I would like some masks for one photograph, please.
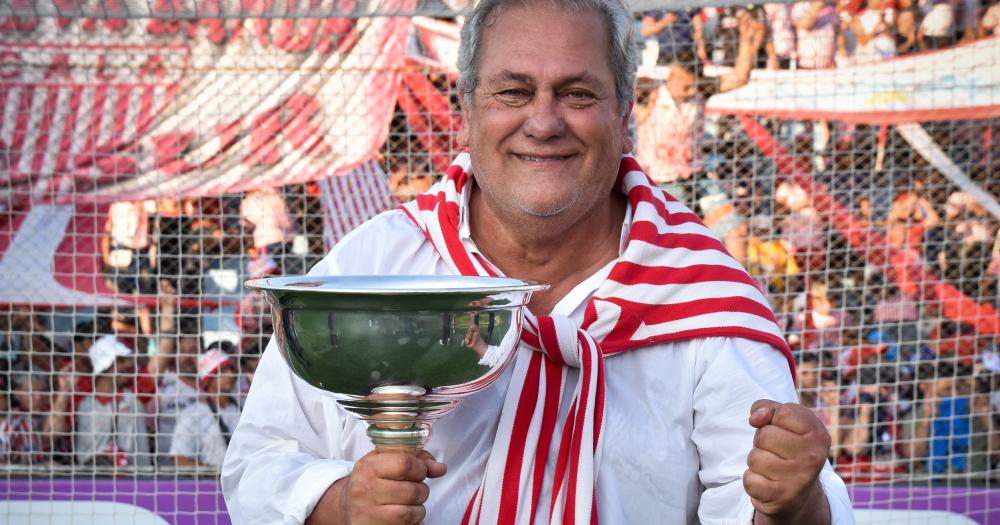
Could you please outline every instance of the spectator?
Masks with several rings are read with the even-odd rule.
[[[978,244],[989,245],[994,239],[993,229],[988,218],[986,210],[969,193],[962,191],[957,191],[948,196],[945,206],[945,224],[953,229],[957,237],[961,239],[962,244],[967,247]]]
[[[259,345],[246,352],[241,356],[239,369],[240,377],[237,387],[239,394],[240,408],[242,409],[250,389],[261,357]]]
[[[924,185],[922,179],[914,179],[912,188],[901,193],[893,202],[886,220],[888,240],[891,246],[915,250],[919,253],[923,253],[923,240],[926,232],[940,223],[940,217],[926,196]]]
[[[879,290],[879,299],[874,309],[872,320],[876,324],[867,338],[870,343],[888,345],[887,359],[906,362],[919,358],[918,348],[920,336],[919,331],[919,304],[902,292],[893,283],[884,283]]]
[[[800,313],[793,318],[793,331],[801,334],[801,349],[806,350],[813,350],[834,349],[842,347],[842,338],[844,334],[844,327],[850,323],[847,313],[840,309],[834,307],[829,297],[827,284],[814,282],[809,285],[808,292],[800,294],[796,301],[796,308]]]
[[[240,409],[232,394],[237,378],[233,359],[229,354],[217,349],[211,349],[198,358],[198,373],[200,392],[198,402],[186,407],[180,414],[172,437],[170,450],[178,466],[205,467],[218,468],[222,465],[231,436],[237,425],[240,415]]]
[[[90,348],[89,353],[94,376],[94,393],[84,399],[79,408],[74,443],[74,451],[78,464],[123,468],[131,466],[148,466],[152,464],[145,414],[137,398],[129,387],[135,369],[133,351],[111,335],[100,337]]]
[[[1000,33],[1000,2],[993,0],[986,10],[980,24],[978,33],[980,38],[985,38]]]
[[[917,0],[896,0],[896,5],[898,9],[896,13],[896,52],[900,55],[908,53],[914,50],[917,45],[918,33]]]
[[[954,44],[955,21],[955,10],[956,6],[954,0],[929,0],[922,3],[924,14],[918,30],[918,41],[921,49],[944,49]]]
[[[853,435],[848,440],[850,444],[848,448],[853,454],[855,462],[877,461],[882,462],[893,459],[893,447],[897,441],[896,430],[896,399],[895,394],[896,382],[891,365],[882,365],[883,346],[875,351],[863,352],[862,363],[856,370],[857,395],[855,399]]]
[[[825,251],[826,229],[808,195],[800,186],[782,182],[775,193],[775,204],[778,205],[779,215],[785,215],[780,224],[779,238],[792,248],[797,266],[805,272],[822,269],[825,265],[826,255]]]
[[[966,44],[974,41],[978,33],[978,28],[981,4],[981,0],[961,0],[961,26],[960,30],[962,34],[960,44]]]
[[[771,69],[789,69],[794,59],[796,42],[795,29],[792,23],[790,6],[785,3],[766,3],[764,7],[768,24],[770,38],[766,42],[766,50],[768,58],[767,67]]]
[[[148,206],[146,202],[119,201],[110,206],[105,226],[105,233],[101,241],[101,252],[105,267],[113,272],[118,291],[127,294],[139,292],[146,293],[154,293],[150,288],[150,275],[155,263],[155,249],[151,249],[149,233]],[[151,200],[150,204],[155,205]]]
[[[734,66],[738,60],[740,36],[740,20],[747,15],[747,11],[739,7],[704,7],[692,19],[693,33],[697,56],[702,62],[725,66]],[[756,50],[752,59],[756,58]]]
[[[777,238],[771,238],[772,232],[776,230],[772,217],[765,215],[756,215],[750,221],[750,234],[747,251],[747,264],[752,276],[770,277],[768,288],[775,294],[785,294],[788,290],[787,285],[788,277],[799,274],[800,269],[795,260],[794,253],[794,248],[788,241]]]
[[[200,329],[198,317],[188,315],[179,318],[176,313],[177,295],[162,295],[160,303],[160,336],[157,351],[140,374],[137,388],[149,413],[153,416],[156,439],[155,446],[158,465],[172,465],[173,457],[169,453],[174,428],[180,412],[197,401],[197,357],[200,351]]]
[[[0,464],[33,465],[44,465],[50,449],[45,446],[51,431],[51,418],[47,415],[50,409],[48,376],[40,373],[25,371],[15,371],[10,376],[10,398],[3,396],[5,404],[10,404],[2,412],[4,416],[0,420]]]
[[[839,21],[835,8],[821,0],[798,1],[791,6],[791,17],[792,23],[796,30],[796,44],[797,66],[804,69],[825,69],[834,67],[834,55]]]
[[[90,364],[89,351],[94,342],[96,333],[96,324],[92,319],[78,323],[75,327],[72,342],[73,349],[71,357],[59,369],[60,384],[60,391],[70,393],[73,401],[73,412],[85,396],[93,392],[93,371]],[[69,386],[68,390],[62,387]]]
[[[831,446],[829,456],[834,462],[844,454],[844,436],[847,429],[844,425],[842,411],[842,392],[836,370],[827,370],[820,376],[819,391],[814,408],[819,418],[823,422],[831,436]]]
[[[652,10],[644,12],[641,19],[640,34],[643,39],[654,41],[658,52],[656,64],[668,65],[670,58],[690,49],[693,43],[692,17],[685,11]]]
[[[811,352],[800,352],[796,368],[797,384],[799,392],[800,403],[808,407],[813,408],[817,407],[819,402],[819,379],[820,375],[819,368],[819,359],[818,354]]]
[[[895,26],[895,11],[888,4],[888,0],[866,0],[866,6],[858,16],[854,17],[851,23],[851,28],[857,40],[857,46],[854,52],[854,63],[859,64],[871,63],[894,57],[896,53]]]
[[[935,367],[924,367],[919,387],[923,396],[923,401],[914,412],[914,417],[904,429],[905,456],[920,461],[912,466],[916,472],[926,472],[937,475],[964,474],[968,472],[972,427],[970,396],[971,390],[969,379],[971,367],[956,365],[954,360],[939,360]]]
[[[699,79],[699,64],[691,55],[677,55],[671,58],[667,80],[653,91],[645,104],[638,104],[635,109],[638,139],[635,151],[651,178],[678,200],[693,205],[692,175],[702,169],[699,140],[703,134],[703,102],[712,95],[740,87],[748,81],[753,59],[762,42],[764,28],[745,15],[741,22],[740,58],[734,69],[715,80]]]
[[[264,187],[247,193],[240,206],[240,212],[244,227],[253,234],[254,257],[270,256],[276,260],[284,271],[285,256],[294,233],[290,213],[284,197],[279,191],[271,187]]]
[[[420,171],[411,172],[407,162],[404,160],[400,160],[392,164],[388,184],[389,188],[400,202],[407,202],[416,196],[428,190],[434,181],[432,175],[428,173]]]

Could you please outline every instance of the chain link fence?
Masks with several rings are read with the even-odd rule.
[[[53,1],[0,1],[0,375],[0,514],[14,524],[27,516],[85,514],[132,512],[136,523],[228,523],[216,480],[227,433],[231,432],[271,330],[268,306],[242,284],[248,277],[305,273],[354,225],[427,189],[457,150],[458,108],[455,61],[464,1]],[[860,517],[881,523],[925,522],[927,511],[951,512],[985,524],[1000,510],[1000,354],[997,347],[1000,263],[1000,159],[1000,46],[995,36],[1000,10],[995,0],[847,0],[749,5],[713,2],[632,3],[642,59],[634,115],[636,154],[659,184],[698,212],[766,291],[797,358],[801,402],[815,409],[834,437],[830,459],[851,490]],[[229,400],[205,413],[205,393]]]

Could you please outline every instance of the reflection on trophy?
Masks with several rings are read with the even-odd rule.
[[[272,309],[274,332],[280,352],[292,371],[307,383],[335,394],[339,404],[368,424],[368,436],[378,450],[417,450],[426,444],[433,421],[452,410],[463,397],[483,389],[499,377],[510,362],[520,336],[522,311],[532,292],[547,288],[545,284],[508,278],[419,276],[312,276],[257,279],[246,284],[263,291]]]

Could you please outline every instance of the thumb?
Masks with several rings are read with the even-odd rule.
[[[447,471],[447,466],[443,463],[439,462],[428,452],[422,449],[416,456],[425,463],[427,470],[427,478],[437,478],[443,476]]]
[[[757,401],[751,405],[749,422],[752,427],[759,428],[770,424],[776,410],[780,404],[772,400],[762,399]]]

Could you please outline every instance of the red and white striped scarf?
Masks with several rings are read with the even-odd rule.
[[[595,484],[600,463],[604,404],[604,357],[635,348],[702,337],[739,337],[767,343],[784,353],[793,368],[792,357],[768,304],[753,280],[694,214],[682,204],[657,188],[632,156],[622,156],[616,188],[628,198],[632,212],[625,245],[610,274],[587,303],[582,328],[568,317],[557,315],[535,316],[526,310],[520,342],[536,352],[516,362],[501,413],[499,425],[483,479],[467,509],[462,523],[534,524],[550,448],[558,447],[551,501],[546,502],[550,524],[597,522]],[[468,251],[459,236],[461,209],[471,188],[471,156],[463,151],[432,189],[400,207],[420,228],[444,260],[457,274],[474,276],[497,275],[500,271],[479,256]],[[569,367],[579,368],[579,378],[560,436],[554,434]]]

